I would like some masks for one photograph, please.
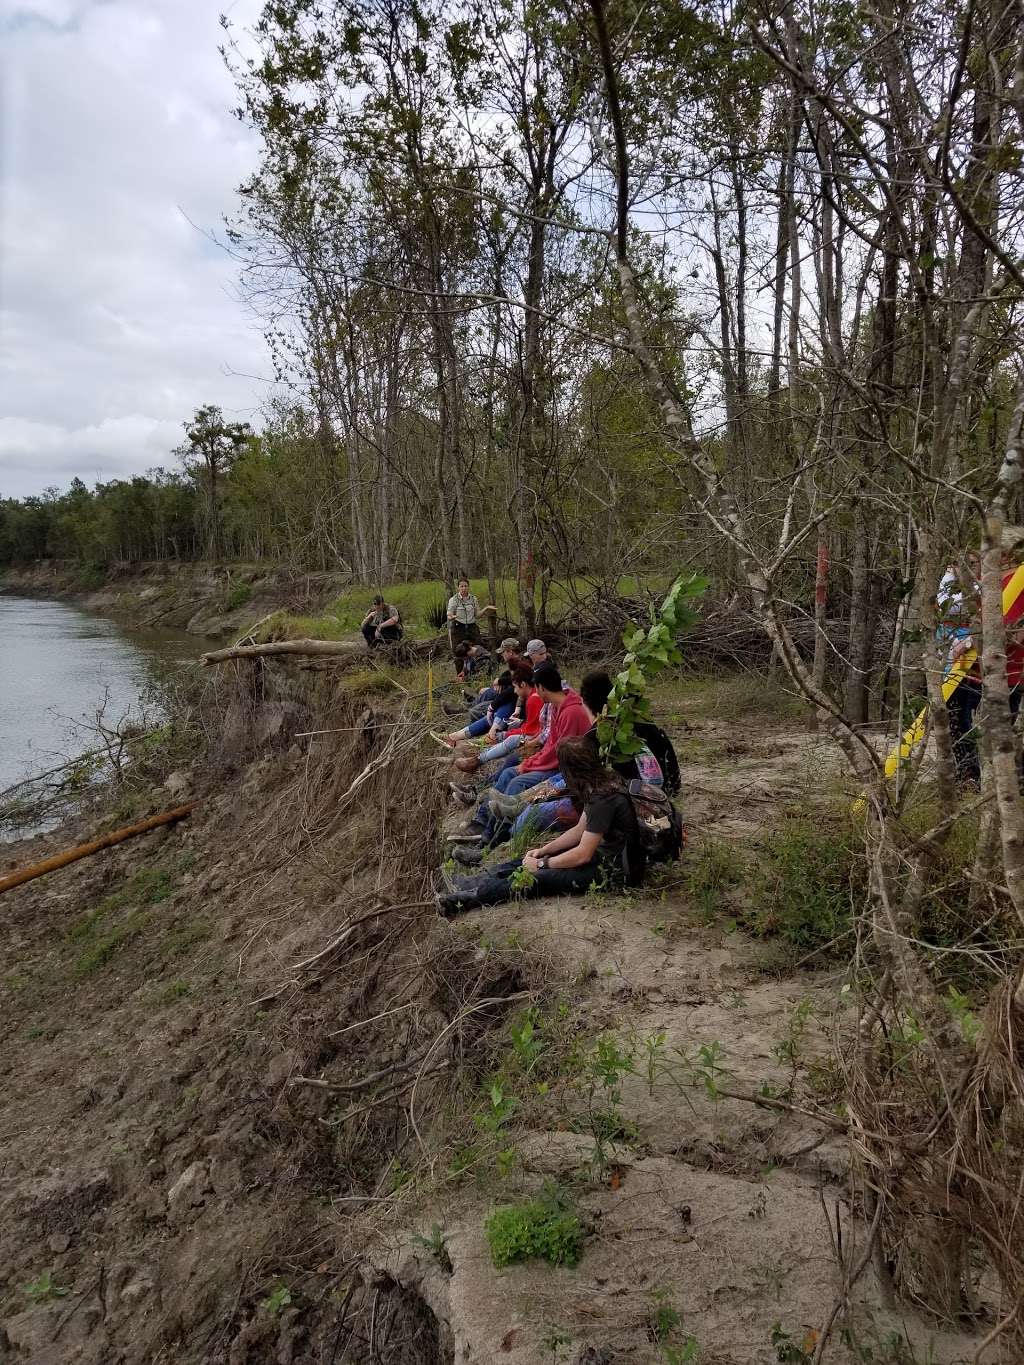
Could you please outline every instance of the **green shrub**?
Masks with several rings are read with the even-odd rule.
[[[743,916],[749,928],[763,936],[778,935],[803,952],[819,948],[838,938],[849,925],[851,902],[862,897],[866,886],[866,866],[861,843],[852,823],[815,823],[802,818],[791,820],[770,835],[753,873],[752,906]]]
[[[252,597],[252,588],[250,584],[240,580],[230,580],[224,603],[226,611],[234,611],[246,605]]]
[[[703,839],[688,850],[683,862],[685,890],[704,919],[708,920],[725,907],[728,892],[741,881],[744,871],[743,860],[729,844]]]
[[[547,1196],[501,1207],[485,1221],[484,1229],[494,1265],[499,1268],[517,1262],[538,1257],[555,1265],[575,1265],[581,1253],[583,1234],[579,1218],[563,1206],[556,1196]]]

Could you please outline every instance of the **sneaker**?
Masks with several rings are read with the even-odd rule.
[[[436,903],[439,915],[443,918],[448,919],[459,913],[465,908],[456,893],[441,893],[436,896]]]
[[[440,704],[443,712],[449,716],[456,716],[460,715],[466,710],[466,706],[461,703],[452,703],[442,700]]]
[[[443,735],[438,732],[432,731],[428,731],[429,737],[442,746],[448,749],[454,748],[454,742],[447,736]]]
[[[460,843],[453,850],[452,856],[456,861],[465,866],[477,866],[483,861],[484,853],[480,847],[471,847]]]
[[[513,818],[522,812],[525,804],[521,798],[516,796],[509,796],[497,792],[489,798],[489,806],[504,818]]]
[[[477,703],[478,699],[476,694],[472,692],[464,690],[462,695],[467,705],[472,705]]]
[[[454,781],[449,783],[449,789],[457,802],[465,807],[469,807],[478,803],[478,793],[474,787],[464,784],[460,784]]]

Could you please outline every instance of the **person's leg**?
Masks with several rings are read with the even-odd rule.
[[[381,640],[385,643],[394,643],[401,639],[402,635],[402,630],[400,626],[388,626],[381,629]]]
[[[512,825],[510,837],[514,839],[525,832],[539,833],[552,828],[558,823],[558,810],[562,803],[561,801],[551,801],[549,802],[540,802],[527,806],[515,819]]]
[[[465,728],[464,734],[469,738],[476,738],[488,732],[490,728],[490,721],[485,716],[471,721]]]
[[[478,645],[482,643],[480,629],[477,622],[473,622],[464,628],[466,632],[466,638],[473,644]]]
[[[368,647],[374,648],[378,642],[375,633],[375,628],[369,621],[361,626],[361,631]]]
[[[505,767],[500,771],[494,783],[495,789],[500,792],[505,793],[510,783],[519,773],[519,762],[513,755],[506,763]]]
[[[522,861],[518,859],[497,865],[487,877],[463,888],[458,888],[442,901],[452,908],[470,909],[485,905],[502,903],[514,899],[526,899],[554,895],[579,894],[588,890],[601,873],[600,864],[595,860],[578,867],[569,869],[549,869],[537,872],[525,885],[513,886],[513,878]]]
[[[977,709],[981,699],[981,686],[977,679],[965,678],[954,691],[947,703],[956,776],[957,781],[980,780],[980,764],[975,736],[971,734]]]
[[[521,740],[521,736],[515,735],[506,738],[482,750],[478,757],[481,765],[499,758],[504,758],[518,750]]]
[[[525,773],[520,772],[508,782],[506,786],[499,789],[509,796],[515,796],[550,779],[552,775],[551,772],[539,771],[529,771]]]

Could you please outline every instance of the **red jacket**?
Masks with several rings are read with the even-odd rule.
[[[558,707],[551,724],[548,740],[537,754],[524,760],[520,767],[520,772],[556,771],[558,767],[557,744],[563,738],[584,735],[593,723],[577,692],[568,688],[564,700]]]
[[[534,690],[527,698],[525,719],[520,725],[507,731],[507,738],[516,735],[523,735],[527,737],[533,737],[539,735],[541,729],[540,716],[544,704],[539,694]]]

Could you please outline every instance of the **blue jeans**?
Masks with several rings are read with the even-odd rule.
[[[485,716],[472,721],[465,729],[469,738],[475,738],[487,733],[491,727],[493,720]],[[507,703],[495,711],[492,719],[500,719],[508,717],[514,708],[514,703]]]
[[[517,750],[522,740],[522,735],[509,736],[481,751],[479,755],[479,762],[483,764],[501,757],[506,757]]]
[[[531,788],[549,780],[553,775],[553,770],[546,771],[528,771],[524,773],[520,771],[516,773],[502,790],[509,796],[518,795]]]
[[[571,800],[567,798],[560,798],[529,805],[517,816],[512,824],[510,838],[514,838],[528,827],[533,831],[540,832],[551,829],[558,825],[568,827],[575,824],[578,818]]]

